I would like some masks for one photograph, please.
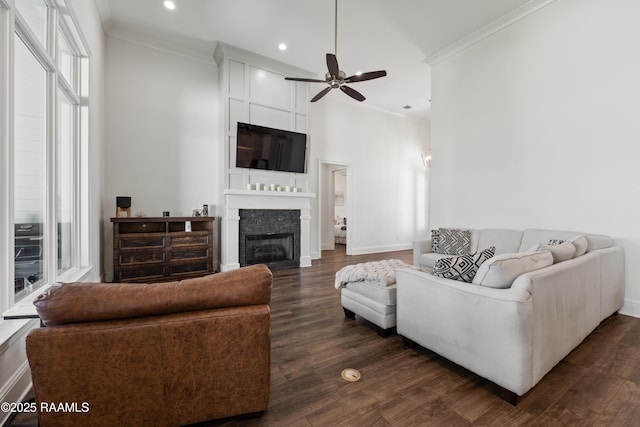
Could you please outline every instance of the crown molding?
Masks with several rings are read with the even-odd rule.
[[[108,33],[111,29],[113,25],[113,19],[108,0],[94,0],[102,23],[104,34]]]
[[[260,68],[280,74],[308,78],[313,78],[317,76],[316,74],[307,70],[255,53],[218,41],[216,45],[213,57],[219,66],[225,59],[231,59],[250,64],[260,64]]]
[[[497,19],[485,26],[432,55],[427,58],[423,61],[432,66],[463,51],[490,36],[506,28],[556,1],[557,0],[532,0]]]
[[[148,48],[183,57],[189,59],[208,64],[215,64],[213,54],[215,47],[215,42],[208,42],[192,40],[167,40],[151,35],[145,34],[120,27],[112,26],[106,34],[107,36],[143,46]]]

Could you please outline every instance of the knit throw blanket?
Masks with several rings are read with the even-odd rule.
[[[386,287],[395,284],[396,279],[395,274],[396,270],[405,268],[418,269],[416,267],[397,259],[386,260],[355,264],[344,267],[336,273],[335,282],[336,290],[346,286],[347,283],[354,282],[365,281],[369,284],[376,286]]]

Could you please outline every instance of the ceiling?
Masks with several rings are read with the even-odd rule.
[[[488,25],[532,0],[338,0],[337,56],[341,69],[350,75],[358,71],[387,70],[387,77],[353,84],[355,88],[368,98],[363,102],[370,106],[405,115],[428,119],[430,111],[430,69],[425,60],[466,36]],[[325,53],[334,52],[334,0],[174,0],[177,9],[171,11],[163,7],[162,0],[96,0],[106,34],[168,45],[211,61],[216,40],[316,73],[322,79],[326,70]],[[357,102],[338,91],[332,91],[327,97],[343,97],[345,102]],[[311,83],[310,94],[314,94],[324,88],[323,84]],[[278,46],[283,41],[289,48],[280,52]],[[402,109],[409,104],[412,109]]]

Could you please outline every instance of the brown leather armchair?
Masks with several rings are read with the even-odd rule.
[[[272,276],[267,266],[259,265],[199,278],[157,284],[73,283],[54,286],[34,302],[45,327],[33,330],[27,337],[26,343],[37,407],[48,409],[39,413],[40,426],[178,426],[242,414],[265,411],[268,403],[270,380],[270,303]]]

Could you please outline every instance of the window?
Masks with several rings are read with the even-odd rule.
[[[4,312],[20,301],[27,303],[36,290],[59,280],[78,280],[84,263],[88,263],[88,185],[77,181],[87,177],[87,97],[85,80],[89,61],[79,32],[64,0],[16,0],[12,2],[0,2],[0,110],[0,129],[0,236],[4,242],[0,242],[0,307]]]
[[[14,146],[14,173],[15,273],[14,282],[16,300],[33,291],[34,287],[39,287],[44,281],[43,269],[45,264],[44,232],[46,228],[46,158],[46,71],[19,37],[15,36],[14,130],[15,135]]]
[[[56,156],[56,208],[57,230],[57,264],[58,273],[62,273],[72,267],[73,252],[72,231],[74,205],[73,200],[74,191],[73,182],[74,169],[73,165],[74,155],[74,106],[62,91],[58,90],[58,108]]]
[[[66,80],[68,83],[73,84],[75,83],[74,74],[74,61],[75,57],[66,38],[62,32],[58,30],[58,41],[57,64],[61,74]]]
[[[15,0],[16,6],[21,15],[26,22],[28,26],[42,46],[47,46],[47,32],[48,12],[48,8],[46,4],[43,0]]]

